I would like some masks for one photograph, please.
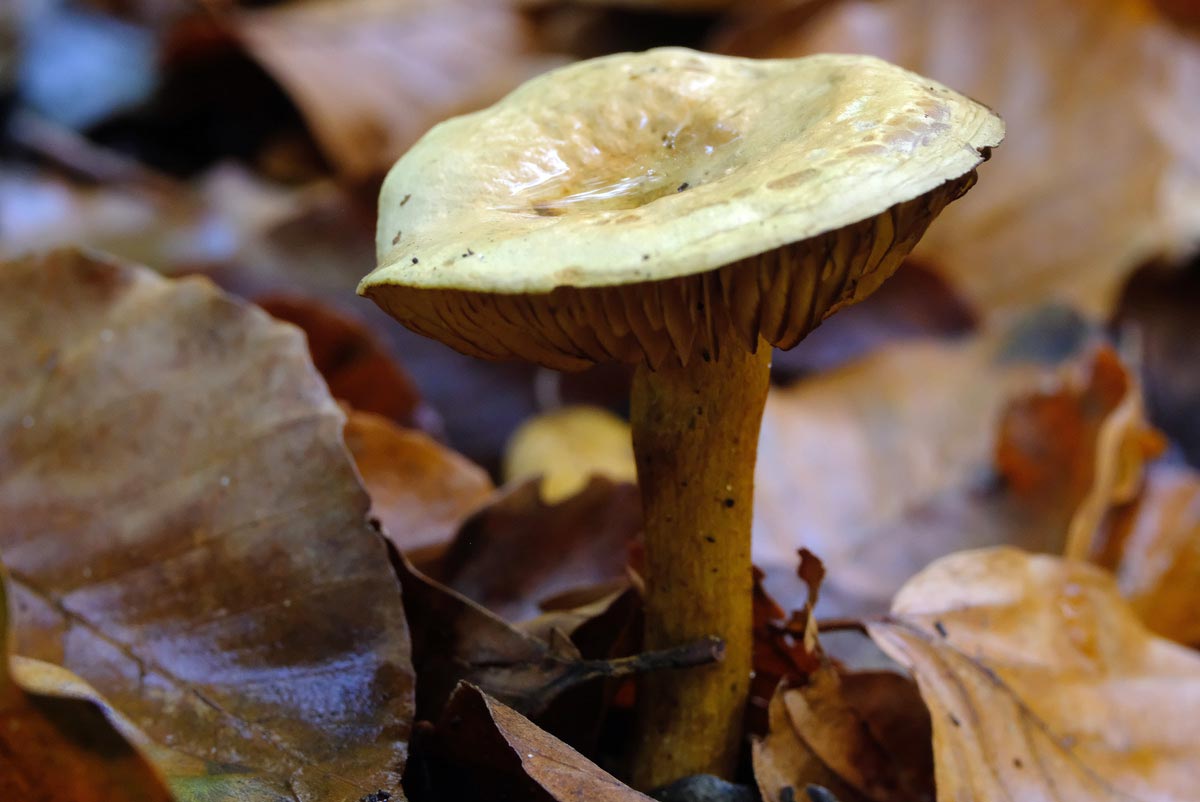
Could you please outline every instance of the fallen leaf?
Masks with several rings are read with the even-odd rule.
[[[440,581],[511,622],[538,616],[540,601],[571,590],[625,579],[630,550],[641,528],[640,497],[636,486],[593,477],[581,492],[559,503],[547,503],[540,498],[536,481],[514,487],[491,504],[475,513],[464,525],[449,548],[431,571]]]
[[[37,661],[9,656],[9,608],[4,570],[0,567],[0,648],[6,649],[0,656],[0,799],[36,802],[170,802],[173,798],[150,762],[131,744],[112,710],[95,698],[95,694],[65,670]]]
[[[561,502],[582,491],[592,476],[600,476],[618,482],[636,482],[636,473],[629,424],[617,415],[600,407],[576,405],[550,411],[529,419],[514,432],[506,448],[504,464],[504,481],[513,484],[540,477],[541,496],[548,503]]]
[[[456,771],[468,775],[456,779],[472,792],[472,798],[482,800],[516,799],[561,802],[649,802],[650,798],[626,786],[566,744],[539,728],[519,713],[483,693],[465,682],[456,689],[438,726],[443,751],[453,756]]]
[[[796,687],[781,686],[772,701],[769,734],[754,745],[755,770],[764,798],[775,802],[784,796],[786,788],[802,788],[810,783],[832,786],[843,799],[868,799],[877,802],[932,799],[933,773],[929,715],[911,679],[892,672],[845,672],[827,662]]]
[[[440,444],[423,432],[401,428],[382,416],[351,410],[344,431],[345,440],[371,499],[371,514],[380,521],[385,536],[399,549],[418,561],[431,557],[445,548],[465,521],[493,496],[494,486],[485,471],[462,456]]]
[[[0,545],[13,578],[16,648],[23,654],[63,665],[90,683],[154,742],[210,764],[226,764],[263,782],[240,799],[353,800],[382,788],[401,799],[399,785],[412,713],[412,672],[400,591],[381,537],[366,521],[368,503],[340,438],[344,418],[313,368],[299,332],[195,279],[169,282],[148,271],[72,251],[0,265],[0,347],[7,356],[0,371]]]
[[[1104,571],[1086,564],[999,547],[945,557],[912,579],[897,595],[889,618],[868,624],[869,633],[888,654],[911,669],[931,711],[938,800],[970,799],[1171,801],[1194,800],[1200,769],[1200,655],[1150,634],[1121,599],[1115,582]]]
[[[1068,526],[1091,486],[1092,466],[1116,459],[1107,452],[1097,455],[1096,426],[1065,452],[1045,454],[1056,461],[1036,466],[1058,488],[1036,504],[1008,482],[994,456],[1009,404],[1050,387],[1067,387],[1071,397],[1096,406],[1095,423],[1106,421],[1112,407],[1096,397],[1089,334],[1059,332],[1057,318],[1022,324],[1002,335],[989,333],[955,343],[916,341],[890,346],[844,368],[772,391],[768,398],[761,431],[756,476],[754,560],[764,572],[767,592],[791,609],[804,603],[792,578],[795,550],[803,546],[821,555],[829,570],[820,612],[824,616],[871,614],[884,611],[891,596],[908,578],[936,558],[963,548],[1015,543],[1031,550],[1062,551]],[[1097,506],[1106,511],[1114,500],[1097,491]],[[1115,438],[1106,448],[1123,448],[1126,440]]]
[[[825,766],[792,726],[782,692],[778,692],[770,699],[768,737],[752,741],[752,761],[756,783],[765,802],[795,802],[809,786],[818,785],[831,791],[843,802],[865,802],[864,798]]]
[[[411,428],[420,427],[423,415],[418,389],[377,338],[362,324],[312,299],[295,296],[273,295],[254,299],[255,303],[274,317],[299,326],[305,333],[314,365],[326,381],[333,396],[360,411],[379,415]]]
[[[299,107],[331,160],[351,178],[367,178],[382,172],[432,125],[448,117],[485,106],[536,73],[562,62],[534,52],[532,33],[511,3],[467,0],[436,2],[381,0],[318,0],[235,14],[229,21],[248,49],[286,89]]]
[[[1162,18],[1150,0],[965,0],[948,4],[937,0],[823,0],[784,4],[782,11],[748,12],[749,20],[722,40],[718,49],[759,57],[788,57],[820,52],[867,52],[933,78],[994,108],[1005,119],[1009,133],[984,186],[950,208],[929,229],[915,253],[941,266],[985,316],[1002,317],[1035,303],[1066,299],[1091,314],[1105,316],[1111,311],[1125,276],[1149,256],[1186,253],[1200,240],[1200,152],[1192,145],[1200,119],[1200,41]]]
[[[1151,466],[1138,499],[1116,513],[1095,560],[1114,572],[1121,592],[1148,629],[1164,637],[1194,646],[1200,645],[1200,620],[1195,613],[1200,607],[1200,472],[1167,463],[1158,463]]]
[[[1161,454],[1165,444],[1160,436],[1145,420],[1140,388],[1111,348],[1101,348],[1093,357],[1085,375],[1070,376],[1054,390],[1038,392],[1012,402],[1005,411],[998,434],[996,461],[999,470],[1014,495],[1028,506],[1070,515],[1063,554],[1076,560],[1093,557],[1109,509],[1133,500],[1139,491],[1146,461]]]
[[[417,674],[417,708],[420,719],[436,719],[459,681],[475,685],[526,715],[536,716],[546,710],[564,691],[592,680],[631,677],[643,672],[702,665],[721,659],[722,647],[719,641],[700,641],[669,650],[612,659],[583,659],[575,645],[561,632],[551,631],[552,637],[544,641],[517,628],[457,592],[419,573],[401,554],[397,570],[402,580],[412,633],[413,661]]]

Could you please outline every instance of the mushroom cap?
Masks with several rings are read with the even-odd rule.
[[[752,350],[761,336],[780,347],[792,346],[834,309],[865,296],[893,272],[936,214],[974,182],[974,169],[1003,137],[1003,124],[991,110],[930,80],[869,56],[832,55],[763,61],[666,48],[583,61],[533,79],[490,108],[442,123],[425,135],[389,172],[381,193],[377,235],[378,266],[358,289],[411,328],[481,357],[527,359],[558,368],[579,368],[598,361],[686,361],[705,348],[718,354],[728,327]]]

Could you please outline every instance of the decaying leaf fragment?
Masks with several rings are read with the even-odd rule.
[[[418,715],[424,719],[435,719],[460,681],[475,685],[526,715],[535,716],[544,712],[561,693],[592,679],[630,677],[643,672],[699,666],[714,662],[723,656],[720,640],[702,640],[673,649],[613,659],[584,659],[564,632],[552,628],[548,641],[523,631],[457,592],[421,574],[401,555],[397,567],[404,589],[413,640],[413,660],[418,677]]]
[[[1001,548],[959,553],[939,561],[911,580],[897,595],[888,619],[868,624],[870,634],[888,654],[912,670],[931,713],[938,800],[1016,800],[1181,802],[1194,799],[1200,778],[1200,655],[1150,634],[1120,597],[1115,582],[1105,572],[1086,564]]]
[[[901,675],[885,671],[845,672],[827,663],[796,687],[781,686],[770,703],[768,736],[754,742],[753,757],[756,780],[765,801],[785,802],[791,789],[792,799],[801,798],[799,792],[809,785],[819,785],[832,791],[844,802],[867,800],[878,802],[928,799],[933,786],[929,716],[911,680]]]
[[[325,379],[333,396],[360,411],[381,415],[405,426],[418,427],[431,413],[423,405],[416,387],[380,342],[365,325],[309,298],[296,295],[270,295],[255,298],[255,303],[276,318],[295,324],[304,330],[315,366]]]
[[[844,801],[906,802],[924,799],[933,785],[928,716],[911,680],[898,674],[884,671],[849,672],[828,657],[820,644],[814,612],[825,573],[824,565],[809,551],[801,549],[797,573],[808,591],[807,603],[781,628],[777,622],[755,620],[755,689],[761,688],[760,679],[774,680],[767,718],[767,735],[753,741],[753,763],[759,790],[768,802],[784,802],[812,784],[834,791]],[[759,611],[774,605],[760,589]]]
[[[382,789],[398,799],[412,713],[413,681],[401,594],[382,539],[367,520],[368,503],[341,439],[344,417],[310,362],[301,332],[221,293],[202,278],[169,282],[144,269],[69,251],[0,265],[0,483],[0,546],[11,576],[17,652],[64,666],[90,683],[153,741],[207,766],[256,778],[257,784],[237,799],[344,802]]]
[[[1110,508],[1132,501],[1139,492],[1146,462],[1160,454],[1165,445],[1160,434],[1146,422],[1141,388],[1110,347],[1100,348],[1086,364],[1069,366],[1054,389],[1035,392],[1012,401],[1005,410],[997,437],[996,456],[997,468],[1018,500],[1035,511],[1048,510],[1055,518],[1067,517],[1064,554],[1077,560],[1092,557]]]

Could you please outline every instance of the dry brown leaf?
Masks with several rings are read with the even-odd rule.
[[[539,728],[519,713],[465,683],[457,688],[438,726],[442,750],[454,760],[455,772],[467,775],[453,778],[469,791],[471,799],[488,800],[520,799],[541,802],[650,802],[650,798],[629,788],[566,744]],[[465,798],[461,794],[442,798]]]
[[[639,494],[635,486],[593,477],[579,494],[553,505],[540,499],[537,484],[531,481],[512,489],[469,519],[431,573],[440,581],[509,621],[525,620],[540,614],[539,602],[564,592],[625,579],[630,550],[641,527],[642,514]]]
[[[756,473],[754,562],[766,573],[765,588],[788,609],[802,605],[793,577],[795,549],[803,546],[821,555],[829,570],[821,615],[881,613],[902,583],[932,560],[958,549],[1015,542],[1031,549],[1058,551],[1078,499],[1055,496],[1059,505],[1032,506],[1005,487],[992,459],[1005,405],[1057,377],[1055,363],[1082,359],[1078,332],[1065,337],[1070,346],[1046,356],[1049,364],[1037,364],[1038,354],[1020,354],[1021,342],[1034,341],[1043,349],[1057,338],[1052,321],[1023,325],[1004,337],[980,336],[957,343],[916,341],[888,347],[859,362],[770,393],[764,413]]]
[[[985,314],[1005,315],[1021,307],[1059,297],[1101,316],[1112,309],[1124,277],[1144,259],[1163,251],[1182,253],[1200,241],[1200,153],[1193,144],[1200,125],[1200,40],[1162,19],[1150,0],[965,0],[949,3],[938,0],[824,0],[792,4],[779,14],[763,12],[723,41],[720,48],[758,57],[797,56],[815,52],[871,53],[940,81],[998,110],[1010,131],[985,183],[934,222],[915,252],[943,266]]]
[[[897,596],[889,619],[869,624],[870,634],[887,653],[913,670],[932,715],[938,800],[1016,800],[1181,802],[1194,799],[1200,778],[1200,655],[1150,634],[1121,599],[1112,577],[1091,565],[1001,548],[961,553],[940,560],[909,582]]]
[[[1164,463],[1153,465],[1147,473],[1145,485],[1136,501],[1116,514],[1097,559],[1100,564],[1114,570],[1120,590],[1148,629],[1164,637],[1194,646],[1200,645],[1200,526],[1200,474],[1193,470]]]
[[[511,437],[506,448],[504,464],[504,482],[516,483],[539,477],[542,498],[549,503],[561,502],[582,491],[592,476],[600,476],[618,482],[636,482],[636,473],[629,424],[617,415],[600,407],[576,405],[547,412],[529,419]]]
[[[371,499],[371,514],[381,522],[386,537],[399,549],[419,561],[443,549],[470,515],[485,504],[494,494],[494,486],[483,469],[421,432],[399,427],[384,417],[364,412],[350,411],[344,432],[345,440]]]
[[[792,725],[782,689],[772,697],[769,708],[768,736],[752,742],[752,760],[756,783],[765,802],[794,802],[809,785],[818,785],[833,792],[841,802],[869,802],[821,762]]]
[[[793,687],[781,686],[771,704],[769,735],[755,744],[754,755],[756,776],[765,799],[777,802],[786,795],[785,789],[817,784],[835,789],[843,800],[869,799],[876,802],[932,799],[933,781],[929,715],[911,679],[891,672],[843,672],[827,662],[805,682]]]
[[[403,584],[412,635],[414,664],[418,677],[418,714],[421,719],[436,719],[459,681],[469,682],[527,715],[538,716],[566,690],[595,679],[630,677],[642,672],[707,664],[721,658],[720,642],[702,641],[671,650],[613,659],[583,659],[574,643],[561,631],[551,630],[551,639],[544,641],[519,629],[464,596],[419,573],[402,555],[396,568]]]
[[[62,668],[24,658],[8,656],[9,610],[4,569],[0,568],[0,683],[0,799],[35,802],[170,802],[173,798],[149,761],[130,742],[128,730],[122,728],[117,715],[81,683]]]
[[[167,282],[148,271],[69,251],[0,266],[0,473],[0,546],[13,576],[17,649],[23,654],[63,665],[85,679],[154,741],[188,756],[263,780],[240,799],[353,800],[382,788],[397,798],[412,713],[412,681],[407,633],[399,589],[382,540],[366,521],[368,503],[341,440],[342,415],[311,364],[300,332],[224,295],[201,279]]]
[[[1093,557],[1108,513],[1112,507],[1132,501],[1139,492],[1146,461],[1161,454],[1165,444],[1160,434],[1146,423],[1140,388],[1111,348],[1101,348],[1084,371],[1076,371],[1053,390],[1037,392],[1012,402],[1005,411],[998,435],[996,461],[1001,474],[1017,499],[1035,508],[1070,514],[1063,553],[1074,560]]]
[[[382,172],[432,125],[452,115],[470,111],[492,102],[531,76],[559,62],[533,52],[532,34],[512,4],[487,0],[311,0],[235,15],[231,23],[251,53],[284,86],[304,114],[330,159],[347,175],[362,179]]]
[[[254,299],[256,304],[278,319],[294,324],[304,330],[314,364],[326,381],[333,396],[358,410],[383,416],[409,428],[419,427],[428,413],[423,409],[417,388],[377,338],[362,324],[313,299],[290,295],[271,295]]]

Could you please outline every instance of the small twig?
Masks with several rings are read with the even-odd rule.
[[[850,631],[857,631],[864,635],[868,634],[866,623],[862,619],[848,618],[833,618],[831,619],[818,620],[817,624],[819,632]]]
[[[716,636],[704,639],[668,649],[646,652],[628,657],[605,660],[588,660],[579,662],[582,678],[602,677],[618,678],[652,671],[695,667],[721,661],[724,657],[724,641]]]

